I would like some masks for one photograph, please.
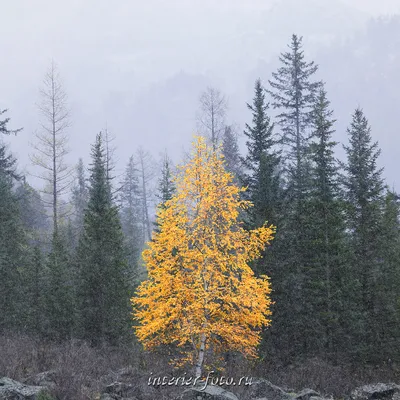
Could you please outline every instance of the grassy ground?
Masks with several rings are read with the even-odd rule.
[[[60,344],[48,343],[24,336],[0,336],[0,377],[7,376],[18,381],[22,381],[43,371],[56,370],[56,386],[52,393],[55,398],[62,400],[84,400],[96,398],[106,385],[118,379],[117,371],[124,369],[128,372],[127,381],[137,384],[141,381],[142,387],[146,386],[150,372],[155,376],[171,375],[173,371],[166,357],[159,354],[144,354],[137,345],[114,348],[106,345],[95,349],[80,341],[70,341]],[[379,367],[364,366],[334,365],[319,359],[312,359],[293,365],[277,367],[276,363],[268,362],[249,364],[239,357],[228,359],[225,375],[237,378],[244,376],[263,377],[290,392],[297,392],[304,388],[311,388],[327,396],[331,395],[336,399],[346,398],[355,387],[376,382],[393,382],[400,383],[400,368],[392,364]],[[236,392],[241,392],[246,388],[237,388]]]

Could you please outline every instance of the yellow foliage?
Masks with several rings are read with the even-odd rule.
[[[251,203],[240,199],[240,192],[245,189],[233,185],[233,176],[224,169],[224,162],[220,152],[211,150],[202,137],[196,137],[194,145],[194,151],[190,161],[181,168],[175,180],[177,189],[176,195],[158,210],[159,232],[155,233],[143,255],[148,272],[148,279],[141,284],[132,300],[134,318],[139,322],[135,328],[137,336],[147,350],[163,344],[174,344],[180,347],[191,345],[193,350],[186,360],[197,357],[202,333],[206,338],[206,349],[217,351],[235,350],[249,357],[257,357],[256,348],[260,341],[260,328],[270,325],[270,285],[268,276],[256,278],[248,263],[261,256],[261,252],[272,239],[274,227],[266,225],[253,231],[246,231],[238,221],[239,211],[250,207]]]

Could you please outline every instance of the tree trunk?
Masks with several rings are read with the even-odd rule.
[[[204,359],[205,349],[206,337],[204,333],[202,333],[201,336],[201,343],[198,358],[196,366],[196,378],[200,378],[202,373],[202,368]]]
[[[58,233],[58,217],[57,213],[58,207],[57,200],[58,202],[57,195],[57,158],[56,135],[56,114],[55,93],[54,70],[54,66],[52,63],[52,73],[51,77],[52,91],[51,99],[52,103],[52,135],[53,167],[52,165],[53,171],[53,231],[56,236]]]

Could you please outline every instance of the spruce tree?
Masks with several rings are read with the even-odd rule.
[[[172,172],[172,162],[166,153],[162,161],[161,176],[158,183],[158,193],[156,196],[159,201],[159,206],[164,207],[166,202],[172,198],[175,192],[175,185],[173,181]]]
[[[24,180],[16,189],[15,193],[18,200],[19,210],[24,228],[31,244],[34,245],[38,244],[43,246],[45,233],[49,229],[49,225],[44,204],[38,191],[37,191]]]
[[[7,152],[7,146],[0,140],[0,169],[4,172],[2,173],[6,174],[12,178],[17,180],[21,179],[21,176],[17,173],[16,166],[17,161],[12,154]]]
[[[224,157],[225,166],[226,170],[233,174],[234,178],[234,183],[238,185],[243,174],[241,162],[241,158],[239,148],[237,135],[235,133],[232,126],[226,126],[223,133],[222,138],[222,154]]]
[[[8,135],[13,134],[17,134],[20,130],[21,132],[22,128],[14,130],[9,129],[8,124],[10,120],[10,118],[5,116],[3,120],[1,116],[4,115],[8,110],[6,109],[4,110],[0,110],[0,134],[4,134]]]
[[[275,135],[274,126],[269,115],[269,104],[266,99],[265,90],[260,79],[256,79],[254,89],[254,96],[252,104],[247,103],[247,108],[252,112],[252,123],[246,125],[244,132],[246,137],[247,155],[240,158],[243,169],[240,179],[242,185],[246,187],[245,197],[253,203],[253,207],[249,208],[244,216],[245,225],[250,229],[258,228],[267,222],[277,227],[276,238],[263,253],[263,257],[253,263],[252,268],[258,274],[269,274],[274,288],[272,295],[274,301],[278,302],[280,298],[279,279],[280,272],[276,257],[276,250],[279,245],[280,225],[279,219],[281,196],[280,152],[276,150],[277,141]],[[261,353],[270,354],[275,345],[273,341],[274,328],[273,326],[264,332]]]
[[[44,293],[44,307],[45,311],[44,320],[44,334],[49,338],[60,341],[72,337],[74,332],[75,310],[75,303],[73,283],[73,271],[71,267],[71,262],[68,251],[65,245],[65,241],[60,231],[53,233],[51,244],[51,250],[47,257],[45,264]],[[38,268],[37,259],[32,267]]]
[[[79,319],[80,335],[95,345],[103,341],[114,344],[127,334],[129,329],[130,309],[129,271],[127,263],[124,258],[123,235],[117,207],[113,204],[112,199],[110,182],[107,178],[106,158],[101,134],[98,134],[92,150],[92,159],[89,194],[89,200],[84,219],[84,228],[78,248],[77,257],[77,262],[80,275],[79,300]]]
[[[348,263],[346,259],[345,230],[342,201],[340,195],[339,164],[334,155],[334,150],[337,143],[332,138],[335,121],[332,117],[333,112],[328,101],[326,91],[322,88],[318,94],[312,116],[312,142],[310,148],[311,159],[313,163],[311,171],[312,186],[307,203],[309,219],[308,240],[308,246],[302,250],[307,253],[304,288],[305,303],[304,315],[309,322],[304,333],[308,340],[309,353],[321,356],[332,356],[342,343],[342,337],[344,333],[341,328],[344,322],[342,318],[344,310],[343,301],[349,296],[346,290],[349,282]]]
[[[282,132],[281,143],[283,147],[289,183],[291,190],[290,196],[300,202],[307,189],[308,164],[307,159],[309,140],[309,130],[311,122],[311,116],[315,101],[315,96],[323,82],[312,80],[319,67],[312,61],[307,63],[302,48],[302,38],[294,34],[288,52],[282,53],[279,59],[282,65],[276,72],[272,73],[272,78],[269,82],[271,89],[267,91],[273,99],[272,106],[278,110],[277,120]]]
[[[43,321],[46,314],[45,305],[45,280],[44,261],[42,251],[38,243],[30,248],[30,261],[24,271],[22,279],[23,279],[24,297],[25,300],[24,305],[24,317],[23,322],[25,329],[25,331],[34,335],[41,335],[45,334],[44,327],[45,325]]]
[[[122,229],[124,236],[124,245],[127,257],[128,264],[131,271],[132,281],[136,287],[139,279],[139,268],[141,257],[141,251],[143,250],[144,244],[142,240],[144,227],[142,225],[141,210],[142,204],[139,180],[139,173],[133,156],[131,156],[127,165],[121,185],[120,196],[120,214]]]
[[[72,203],[74,215],[72,221],[72,233],[74,238],[73,242],[73,246],[76,246],[83,229],[84,214],[87,206],[88,200],[88,190],[85,173],[85,167],[81,158],[76,167],[76,180],[75,184],[72,189]]]
[[[379,328],[379,342],[376,350],[382,360],[386,361],[390,359],[395,362],[400,362],[400,267],[400,223],[399,219],[400,215],[400,208],[398,195],[392,191],[388,190],[385,196],[383,215],[380,234],[379,235],[381,262],[380,272],[377,280],[376,295],[377,319],[376,323]]]
[[[311,167],[310,150],[311,120],[315,102],[316,94],[321,85],[314,77],[318,67],[314,62],[307,62],[302,47],[302,38],[293,34],[288,51],[281,54],[280,59],[281,65],[269,81],[270,88],[268,92],[272,98],[272,106],[278,110],[277,123],[281,130],[280,143],[283,151],[282,156],[284,162],[285,192],[283,207],[285,211],[285,217],[278,225],[278,234],[275,249],[279,256],[280,274],[275,278],[276,298],[275,315],[274,334],[280,354],[291,359],[305,355],[312,345],[304,334],[309,324],[304,310],[307,308],[305,291],[304,290],[307,278],[308,251],[310,232],[310,217],[307,204],[311,187]]]
[[[41,204],[35,201],[34,191],[24,180],[20,183],[16,182],[22,180],[22,176],[18,173],[16,165],[17,161],[12,154],[7,152],[7,147],[2,143],[0,137],[0,277],[0,310],[0,332],[18,329],[35,333],[39,333],[36,315],[40,311],[34,295],[30,296],[34,282],[32,274],[36,266],[34,252],[29,246],[37,242],[38,237],[37,230],[43,226],[43,215],[39,215]],[[0,133],[9,135],[18,133],[21,129],[13,130],[8,129],[9,118],[0,120]],[[0,110],[0,118],[7,110]]]
[[[17,161],[13,155],[7,151],[7,147],[2,141],[1,135],[0,138],[0,171],[5,174],[17,180],[21,179],[21,176],[17,173],[16,168],[16,163]],[[8,125],[10,118],[1,119],[1,116],[7,112],[7,110],[0,110],[0,134],[8,135],[17,133],[22,129],[14,130],[9,130]]]
[[[158,200],[158,209],[166,209],[166,202],[172,198],[176,190],[175,183],[174,183],[171,169],[172,165],[172,161],[168,157],[167,153],[165,153],[162,160],[161,172],[161,176],[158,181],[158,186],[156,196]],[[157,220],[154,223],[155,228],[154,231],[158,233],[160,232],[159,228],[160,224]]]
[[[380,340],[379,334],[380,330],[377,305],[377,289],[376,284],[381,271],[380,243],[377,237],[381,229],[384,193],[384,183],[382,177],[382,169],[378,168],[377,163],[380,152],[377,142],[372,142],[371,129],[362,110],[358,108],[353,115],[351,124],[348,129],[349,145],[344,147],[347,154],[347,162],[343,165],[345,172],[343,183],[345,191],[347,222],[351,244],[351,262],[353,273],[353,290],[352,309],[354,316],[352,325],[353,329],[352,335],[355,340],[353,351],[353,355],[365,361],[378,356],[375,346]]]
[[[21,267],[24,266],[26,260],[24,250],[26,244],[25,237],[20,218],[17,200],[13,191],[13,187],[12,178],[2,169],[0,169],[0,278],[0,333],[18,328],[20,323],[21,309],[21,300],[23,292],[21,285]]]
[[[248,109],[252,112],[252,125],[246,124],[246,129],[244,133],[248,139],[246,143],[248,151],[246,157],[241,159],[246,171],[242,177],[242,183],[248,188],[247,193],[249,198],[254,204],[250,211],[250,220],[253,228],[261,226],[267,221],[275,225],[278,219],[280,196],[280,177],[279,173],[280,155],[275,149],[276,143],[274,136],[274,126],[268,114],[269,105],[266,100],[265,95],[265,91],[259,78],[255,83],[255,93],[252,104],[247,104]]]

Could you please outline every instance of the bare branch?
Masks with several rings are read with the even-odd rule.
[[[225,125],[225,119],[228,106],[226,98],[222,95],[220,91],[209,86],[201,95],[199,99],[200,106],[200,110],[197,116],[198,130],[210,140],[214,148],[217,146],[222,136]]]
[[[65,130],[70,126],[69,111],[67,107],[67,96],[63,88],[57,67],[53,61],[50,67],[46,73],[40,91],[41,99],[38,108],[42,117],[40,123],[41,131],[33,133],[37,141],[32,146],[36,153],[30,156],[31,162],[43,170],[43,173],[37,177],[46,181],[50,187],[46,187],[42,192],[52,196],[51,200],[45,201],[52,206],[53,212],[53,223],[54,231],[57,232],[58,219],[62,216],[59,212],[59,208],[65,206],[59,202],[61,197],[71,185],[72,170],[64,163],[64,158],[69,152],[68,145],[68,137]]]

